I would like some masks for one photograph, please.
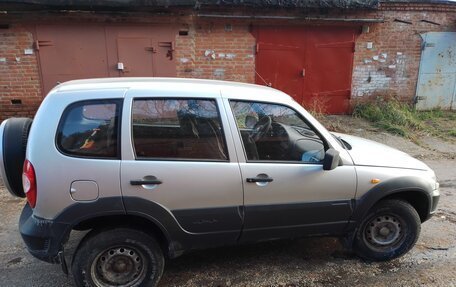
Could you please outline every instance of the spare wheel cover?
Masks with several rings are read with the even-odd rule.
[[[9,192],[15,196],[21,197],[25,197],[22,185],[22,171],[25,158],[28,136],[32,122],[32,120],[28,118],[11,118],[2,123],[3,129],[3,134],[0,138],[2,142],[0,144],[2,148],[0,151],[2,159],[0,169],[3,180]]]

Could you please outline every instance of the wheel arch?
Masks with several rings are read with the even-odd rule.
[[[403,200],[412,205],[419,214],[421,222],[425,221],[429,218],[432,202],[431,193],[432,195],[432,187],[425,179],[414,177],[401,177],[386,181],[375,186],[358,199],[356,199],[355,208],[351,220],[351,222],[359,223],[374,205],[383,200],[388,199],[398,199]]]
[[[135,215],[123,214],[119,214],[115,215],[107,215],[94,217],[82,220],[73,226],[72,229],[80,231],[85,230],[92,230],[99,229],[99,230],[116,228],[121,227],[126,227],[140,230],[149,234],[153,236],[158,242],[162,248],[165,253],[169,255],[170,251],[169,243],[171,242],[170,237],[166,230],[157,223],[147,218]]]
[[[419,216],[422,223],[427,220],[430,209],[429,197],[423,192],[418,192],[415,190],[408,190],[397,192],[380,199],[379,201],[390,199],[402,200],[410,204],[417,212]]]
[[[175,258],[182,254],[186,249],[182,244],[185,240],[185,233],[170,212],[163,207],[155,203],[141,199],[140,202],[147,202],[147,209],[141,210],[131,209],[125,208],[124,204],[129,202],[129,198],[113,197],[101,198],[96,201],[83,203],[79,202],[68,207],[52,220],[64,224],[69,227],[64,232],[64,240],[57,242],[60,245],[65,243],[69,237],[71,230],[88,230],[105,229],[120,227],[134,227],[155,236],[158,242],[164,246],[163,251],[170,258]]]

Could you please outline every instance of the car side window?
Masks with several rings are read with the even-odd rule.
[[[96,158],[120,158],[118,147],[119,121],[120,117],[121,104],[121,100],[95,100],[93,101],[85,101],[75,103],[66,108],[64,112],[58,128],[56,143],[58,148],[61,152],[70,156]]]
[[[134,99],[132,113],[132,121],[133,141],[137,159],[198,160],[228,161],[228,154],[219,112],[216,101],[212,99],[162,98],[160,99]]]
[[[248,161],[286,161],[310,163],[318,163],[322,162],[325,152],[325,143],[312,127],[308,125],[301,115],[291,108],[283,105],[267,103],[246,101],[239,101],[231,100],[230,105],[235,117],[238,129],[242,139],[246,156]]]

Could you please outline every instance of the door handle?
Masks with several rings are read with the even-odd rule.
[[[253,178],[247,178],[246,181],[250,183],[263,182],[263,183],[268,182],[272,182],[273,180],[273,178],[267,177],[255,177]]]
[[[140,179],[138,180],[131,180],[130,183],[132,185],[157,185],[162,184],[162,181],[158,180],[159,179],[147,180]]]

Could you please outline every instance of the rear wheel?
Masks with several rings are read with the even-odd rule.
[[[409,203],[399,200],[385,200],[380,202],[371,209],[357,231],[354,242],[354,251],[361,257],[368,260],[379,261],[383,261],[399,257],[403,255],[413,247],[419,237],[421,226],[421,222],[418,213]]]
[[[10,118],[2,124],[2,129],[3,133],[1,136],[0,164],[3,164],[0,168],[2,177],[7,188],[13,196],[25,197],[22,185],[22,175],[23,165],[25,158],[28,136],[32,122],[32,120],[28,118]]]
[[[148,234],[134,229],[123,228],[114,229],[89,233],[82,241],[75,254],[72,266],[72,271],[75,282],[77,286],[156,286],[161,277],[164,267],[164,258],[162,250],[156,240]]]

